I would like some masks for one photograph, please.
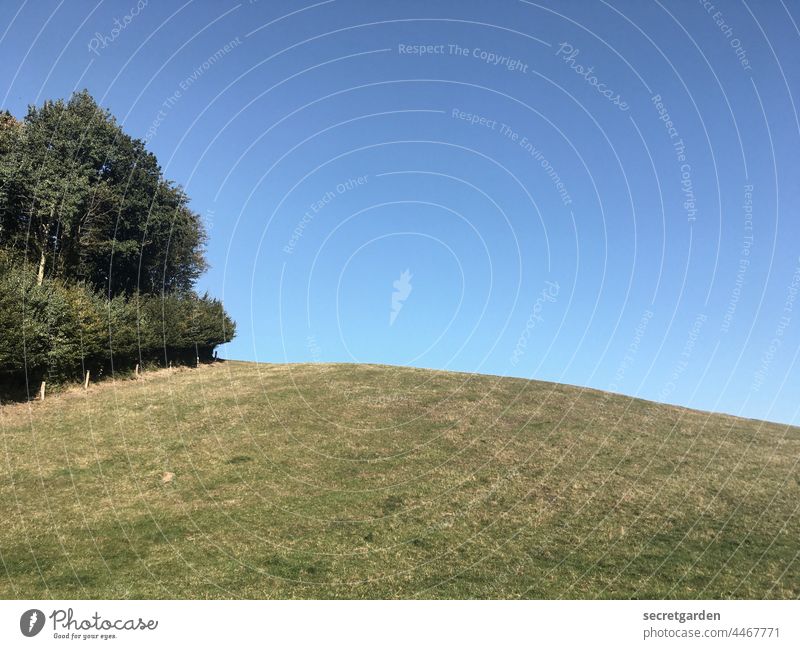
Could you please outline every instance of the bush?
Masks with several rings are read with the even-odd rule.
[[[87,285],[48,280],[37,286],[34,270],[23,264],[14,264],[6,254],[0,252],[0,382],[5,396],[28,385],[34,390],[40,380],[56,383],[80,378],[86,369],[95,375],[130,370],[137,364],[168,364],[211,359],[215,346],[233,339],[236,324],[226,314],[220,301],[191,292],[166,294],[161,296],[135,294],[129,298],[119,295],[108,300]]]

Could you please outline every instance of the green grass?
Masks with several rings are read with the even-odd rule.
[[[0,559],[0,598],[796,598],[800,596],[800,429],[667,406],[580,388],[515,379],[368,365],[264,365],[228,362],[193,370],[162,371],[48,397],[46,401],[0,407]]]

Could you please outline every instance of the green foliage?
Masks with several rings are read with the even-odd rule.
[[[13,269],[5,259],[0,256],[0,366],[6,374],[24,375],[26,367],[45,367],[48,359],[47,328],[47,287],[36,285],[29,274]]]
[[[7,114],[0,115],[0,244],[37,266],[37,283],[48,277],[88,283],[109,295],[189,291],[206,266],[202,252],[206,237],[200,217],[188,208],[188,195],[179,187],[164,178],[155,156],[146,151],[143,141],[127,136],[110,113],[100,108],[87,91],[76,93],[69,101],[47,101],[40,107],[31,106],[22,123]]]
[[[58,381],[79,377],[86,368],[100,373],[128,368],[136,363],[205,360],[211,358],[214,346],[232,339],[235,326],[218,300],[193,293],[194,282],[207,267],[204,257],[205,234],[200,217],[188,207],[189,200],[183,189],[164,178],[155,156],[146,150],[143,141],[127,136],[110,113],[100,108],[85,90],[67,100],[46,101],[41,107],[31,106],[21,122],[7,112],[0,113],[0,375],[0,388],[24,385],[43,378]]]
[[[3,383],[21,383],[27,374],[29,382],[38,380],[59,381],[78,378],[87,369],[97,374],[130,367],[135,363],[157,362],[163,365],[169,362],[193,362],[198,358],[209,361],[215,346],[232,339],[236,328],[218,300],[192,293],[181,294],[118,296],[108,299],[87,285],[46,279],[39,285],[32,269],[12,264],[6,254],[0,253],[0,377]]]

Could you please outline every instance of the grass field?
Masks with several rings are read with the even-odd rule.
[[[192,370],[168,370],[64,392],[39,402],[1,406],[2,461],[0,471],[0,598],[800,598],[800,429],[683,409],[574,387],[506,378],[369,365],[274,365],[227,362]]]

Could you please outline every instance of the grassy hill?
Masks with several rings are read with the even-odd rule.
[[[2,458],[0,465],[0,595],[4,598],[590,598],[796,598],[800,596],[800,429],[673,407],[567,386],[496,377],[369,365],[267,365],[227,362],[192,370],[170,370],[74,390],[38,402],[0,407]]]

